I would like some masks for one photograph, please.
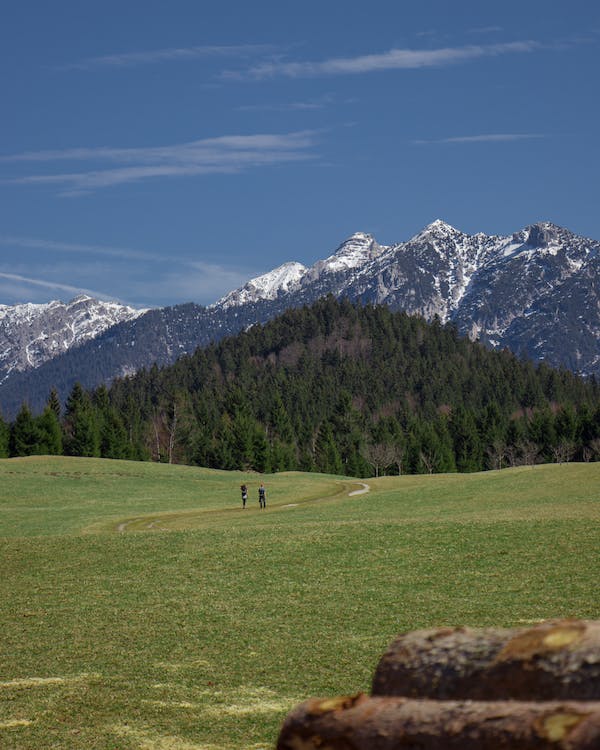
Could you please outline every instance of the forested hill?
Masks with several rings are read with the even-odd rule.
[[[155,368],[115,382],[107,394],[102,390],[93,399],[118,414],[136,455],[227,469],[248,468],[264,471],[299,469],[368,476],[383,469],[397,472],[470,471],[523,462],[599,458],[600,454],[600,389],[594,381],[586,382],[571,373],[520,361],[509,352],[494,352],[458,336],[454,328],[372,306],[361,307],[327,298],[309,307],[289,311],[275,320],[200,350],[163,369]]]
[[[162,369],[156,366],[88,393],[78,384],[72,390],[63,414],[56,390],[51,394],[43,414],[35,418],[25,405],[10,426],[0,420],[0,456],[55,453],[179,462],[226,469],[252,469],[263,472],[299,469],[362,476],[383,472],[471,471],[541,461],[600,460],[600,388],[594,379],[585,381],[570,372],[521,361],[507,351],[491,351],[458,335],[455,328],[392,311],[388,307],[358,306],[329,297],[209,346]]]

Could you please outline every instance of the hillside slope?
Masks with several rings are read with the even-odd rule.
[[[412,472],[477,470],[505,462],[530,461],[526,443],[536,444],[541,461],[558,460],[554,452],[560,446],[569,447],[564,459],[591,457],[600,434],[600,388],[570,373],[521,361],[508,352],[495,352],[459,336],[452,325],[428,324],[420,317],[391,312],[387,306],[357,306],[329,297],[302,309],[290,310],[275,319],[203,349],[162,370],[156,368],[114,382],[108,396],[140,453],[147,451],[156,460],[170,455],[172,460],[227,469],[250,467],[259,471],[299,469],[358,476],[368,474],[374,465]],[[370,444],[391,446],[397,453],[377,460],[366,453]]]
[[[368,692],[379,656],[399,632],[438,626],[507,627],[557,617],[600,618],[597,574],[600,543],[597,492],[600,464],[535,467],[468,475],[386,478],[373,482],[370,494],[323,502],[301,502],[331,477],[292,475],[264,477],[277,509],[242,511],[238,493],[241,476],[255,484],[260,477],[128,462],[38,457],[0,462],[0,511],[7,522],[0,546],[0,661],[2,665],[1,745],[11,750],[95,748],[220,748],[232,750],[273,747],[285,714],[306,696]],[[148,527],[158,515],[183,519],[189,510],[197,511],[186,526]],[[147,521],[144,531],[119,532],[119,524],[134,515]],[[296,490],[304,481],[308,489],[303,496]]]

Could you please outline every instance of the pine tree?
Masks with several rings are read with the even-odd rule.
[[[234,442],[234,437],[231,425],[231,418],[225,413],[221,419],[211,445],[209,465],[212,467],[230,470],[237,468],[235,460]]]
[[[100,455],[104,458],[119,459],[128,459],[131,455],[131,447],[127,437],[127,433],[122,420],[117,411],[113,408],[109,408],[102,416],[101,424],[99,434]]]
[[[449,425],[450,432],[453,442],[456,465],[459,472],[468,472],[481,471],[482,467],[483,452],[473,413],[460,405],[452,413]]]
[[[62,455],[63,449],[63,443],[61,427],[55,411],[50,402],[45,408],[41,416],[36,420],[40,443],[40,452],[46,455]]]
[[[237,412],[231,423],[233,463],[235,467],[241,470],[246,470],[250,468],[254,465],[254,425],[252,418],[243,412]]]
[[[557,436],[555,426],[555,420],[553,415],[549,408],[545,407],[534,411],[528,423],[527,428],[528,441],[535,443],[538,447],[543,459],[549,460],[552,455],[552,450],[557,444]]]
[[[41,455],[40,434],[36,423],[27,404],[23,403],[10,432],[10,455],[15,457],[35,455]]]
[[[268,473],[271,471],[271,467],[269,463],[269,446],[263,429],[258,424],[255,426],[252,445],[253,461],[253,469],[260,473]]]
[[[55,413],[57,420],[60,420],[61,414],[61,403],[58,394],[57,390],[54,386],[50,391],[47,402],[47,406],[51,408],[54,413]]]
[[[78,456],[88,456],[92,457],[100,455],[100,438],[98,425],[89,394],[76,382],[69,396],[66,406],[64,424],[64,450],[67,455]]]
[[[9,455],[10,427],[8,423],[7,424],[0,413],[0,458],[7,458]]]
[[[342,460],[335,442],[332,429],[329,422],[324,422],[320,426],[315,445],[315,463],[319,472],[333,474],[343,474]]]
[[[279,391],[276,389],[272,396],[272,400],[270,422],[276,436],[284,443],[291,444],[294,440],[294,434],[289,416],[284,405]]]

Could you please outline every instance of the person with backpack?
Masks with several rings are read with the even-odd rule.
[[[266,491],[263,483],[262,485],[262,482],[258,490],[259,499],[259,503],[260,509],[266,508]]]
[[[244,510],[246,507],[246,503],[248,496],[248,492],[246,484],[242,484],[240,490],[241,488],[242,505]]]

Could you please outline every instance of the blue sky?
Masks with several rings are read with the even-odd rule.
[[[145,307],[195,301],[206,305],[249,278],[291,259],[307,264],[326,256],[354,231],[371,232],[382,245],[405,240],[438,217],[465,231],[508,234],[538,220],[551,220],[583,235],[600,238],[599,142],[600,3],[579,0],[478,2],[468,0],[404,2],[209,0],[159,2],[130,0],[21,0],[3,5],[0,29],[0,304],[72,298],[79,290]]]

